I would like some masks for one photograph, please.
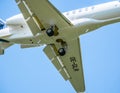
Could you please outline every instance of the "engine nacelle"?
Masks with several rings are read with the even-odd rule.
[[[22,14],[19,14],[17,15],[7,19],[6,22],[6,26],[9,30],[9,34],[10,32],[11,34],[13,35],[8,38],[12,40],[13,40],[25,38],[33,36],[33,35],[29,27],[24,18]]]
[[[17,15],[7,19],[6,22],[7,25],[20,25],[25,24],[25,22],[24,18],[22,14],[18,14],[20,15]]]

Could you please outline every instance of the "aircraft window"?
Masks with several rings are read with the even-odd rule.
[[[82,12],[81,8],[80,10],[79,8],[79,12]]]
[[[66,15],[69,15],[69,12],[67,12]]]
[[[85,8],[86,11],[88,11],[88,8]]]
[[[75,14],[76,11],[74,11],[71,13]]]
[[[115,5],[116,8],[118,5]]]
[[[119,4],[116,4],[115,7],[119,7]]]
[[[93,6],[91,7],[92,11],[95,7]]]

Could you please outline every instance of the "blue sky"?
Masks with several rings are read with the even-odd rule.
[[[64,80],[42,51],[43,47],[26,49],[20,49],[19,45],[14,45],[7,49],[4,56],[0,56],[0,93],[53,93],[76,93],[69,82],[64,81]],[[81,48],[84,72],[86,91],[85,93],[119,93],[120,91],[120,40],[119,42],[120,36],[120,30],[119,32],[120,23],[116,23],[108,26],[103,27],[92,32],[84,35],[80,36]],[[54,5],[62,12],[68,11],[74,9],[88,6],[106,2],[113,1],[114,0],[51,0]],[[20,13],[20,12],[14,0],[1,0],[0,5],[0,18],[5,19]]]

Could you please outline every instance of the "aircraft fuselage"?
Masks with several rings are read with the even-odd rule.
[[[110,24],[118,22],[120,22],[120,1],[112,1],[114,2],[110,2],[93,6],[88,7],[75,10],[63,13],[63,15],[74,25],[71,28],[61,28],[60,35],[63,36],[70,34],[72,38],[72,34],[76,31],[76,37],[82,34],[84,34],[88,32],[92,31],[100,27]],[[31,32],[29,27],[26,22],[26,21],[22,15],[23,14],[19,14],[7,19],[6,22],[7,27],[6,28],[1,30],[0,33],[0,38],[3,39],[17,43],[22,44],[32,44],[30,40],[32,38],[37,38],[40,37],[40,39],[42,39],[43,35],[40,33],[37,34],[39,35],[34,36]],[[36,42],[33,43],[35,44],[43,44],[48,42],[44,40],[41,40],[39,40],[43,42],[38,43],[38,41]],[[21,41],[24,39],[25,42]],[[32,43],[35,40],[33,39]],[[65,30],[67,29],[67,31]],[[64,30],[64,34],[63,32]],[[65,34],[66,33],[68,34]]]

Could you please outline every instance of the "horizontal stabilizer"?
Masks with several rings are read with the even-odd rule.
[[[4,54],[4,50],[0,48],[0,55],[3,55]]]
[[[4,55],[5,51],[5,49],[6,49],[12,45],[12,43],[8,41],[4,40],[1,40],[0,43],[0,55]]]

